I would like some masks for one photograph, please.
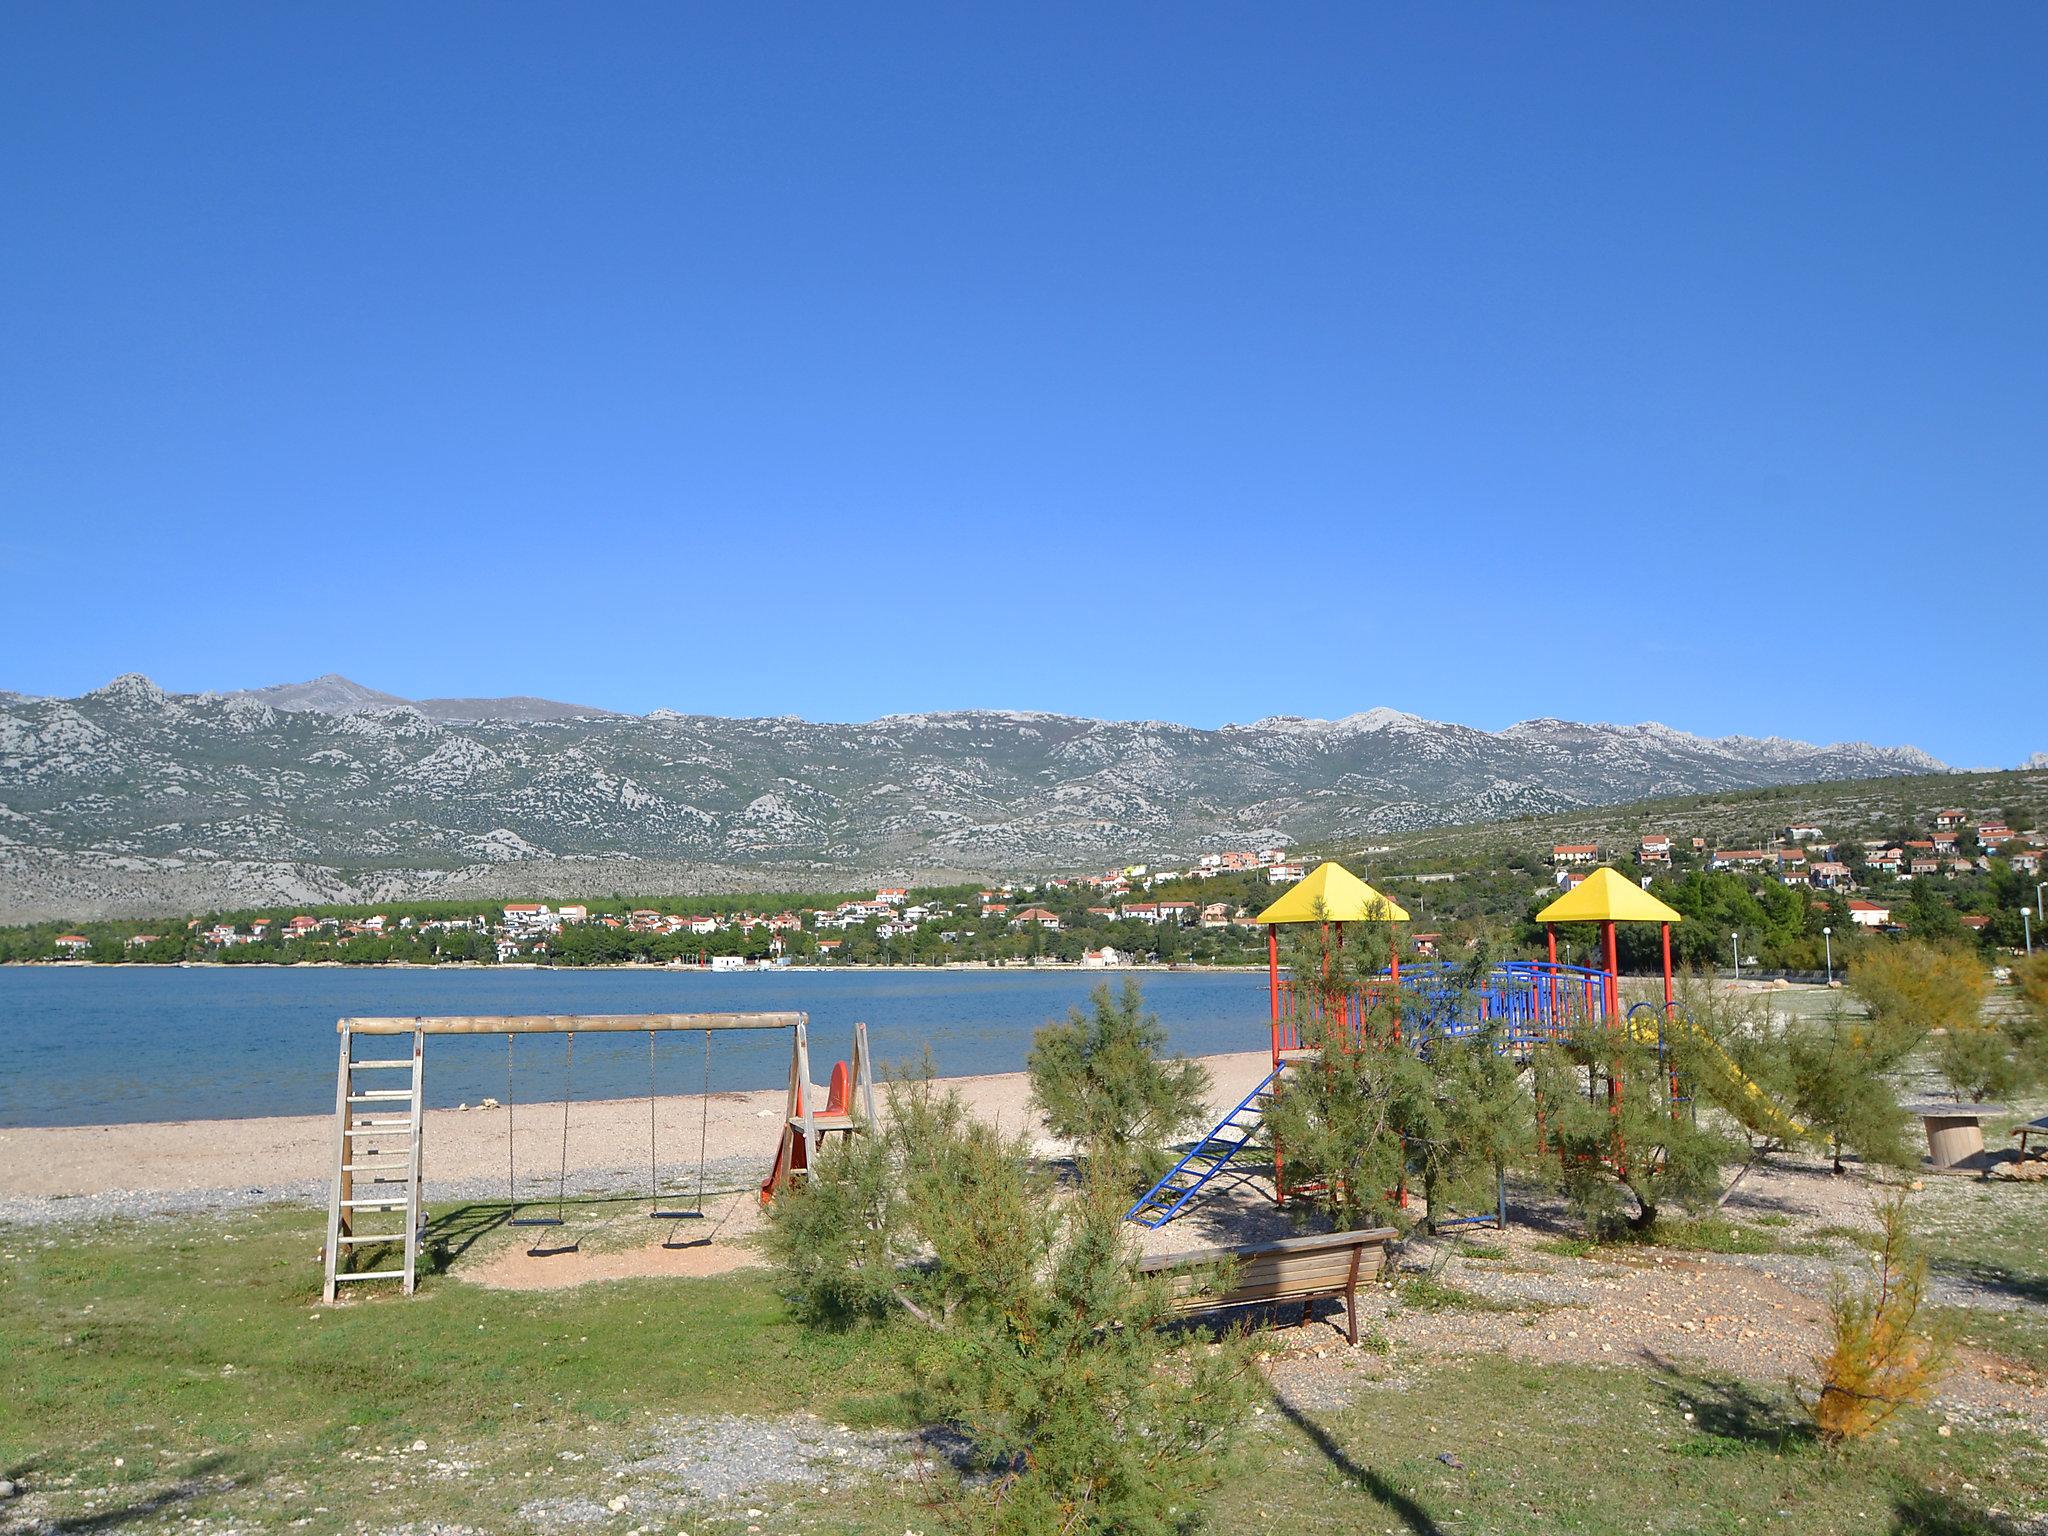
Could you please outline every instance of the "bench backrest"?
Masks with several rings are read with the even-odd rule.
[[[1141,1273],[1171,1273],[1175,1295],[1186,1299],[1207,1295],[1205,1268],[1229,1261],[1233,1264],[1229,1287],[1222,1298],[1233,1302],[1311,1297],[1345,1291],[1352,1277],[1354,1253],[1357,1257],[1356,1278],[1362,1282],[1379,1278],[1388,1246],[1397,1235],[1392,1227],[1280,1240],[1275,1243],[1162,1255],[1140,1260]]]

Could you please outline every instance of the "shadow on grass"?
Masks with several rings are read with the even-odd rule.
[[[1929,1270],[1933,1276],[2033,1305],[2048,1305],[2048,1274],[2020,1272],[2004,1265],[1989,1262],[1930,1255]]]
[[[1444,1536],[1443,1529],[1422,1505],[1395,1487],[1377,1472],[1356,1462],[1324,1427],[1282,1396],[1276,1394],[1273,1399],[1280,1413],[1304,1433],[1331,1465],[1344,1476],[1356,1482],[1365,1493],[1403,1522],[1412,1536]]]
[[[1812,1426],[1787,1399],[1742,1381],[1701,1376],[1648,1349],[1641,1349],[1637,1356],[1651,1370],[1655,1384],[1668,1395],[1675,1410],[1694,1414],[1693,1429],[1700,1435],[1781,1452],[1804,1448],[1816,1443]]]
[[[43,1528],[53,1533],[86,1533],[108,1530],[138,1522],[157,1520],[167,1512],[201,1495],[224,1492],[235,1486],[235,1478],[212,1475],[228,1461],[225,1453],[218,1453],[192,1466],[178,1482],[140,1499],[108,1509],[56,1521]]]
[[[422,1233],[422,1253],[428,1260],[428,1273],[443,1274],[456,1260],[484,1237],[506,1226],[514,1208],[503,1202],[473,1202],[454,1207],[428,1221]]]
[[[1924,1488],[1901,1495],[1893,1504],[1893,1536],[2021,1536],[2030,1529],[1998,1515],[1962,1505],[1946,1496]]]

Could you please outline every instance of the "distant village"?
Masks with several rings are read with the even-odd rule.
[[[1859,840],[1853,844],[1830,842],[1824,828],[1811,824],[1786,825],[1768,849],[1709,849],[1705,838],[1689,837],[1682,847],[1672,835],[1646,834],[1637,839],[1633,860],[1646,873],[1667,869],[1688,860],[1710,870],[1753,871],[1787,886],[1847,894],[1879,881],[1888,884],[1914,880],[1957,880],[1991,875],[1995,858],[2004,860],[2016,875],[2038,876],[2048,852],[2048,837],[2033,829],[2020,833],[1995,816],[1976,819],[1964,808],[1945,808],[1932,813],[1925,838]],[[1551,851],[1557,886],[1569,889],[1613,855],[1597,844],[1556,844]],[[1895,903],[1851,897],[1844,903],[1853,925],[1879,931],[1892,928]],[[1992,920],[1986,915],[1963,914],[1962,925],[1981,930]]]
[[[1008,936],[1017,940],[990,957],[1105,968],[1171,953],[1230,963],[1246,945],[1214,942],[1214,936],[1258,927],[1245,900],[1134,899],[1166,885],[1235,876],[1249,888],[1268,890],[1303,879],[1306,867],[1280,846],[1258,851],[1207,853],[1186,869],[1153,869],[1141,863],[1097,875],[1003,882],[952,900],[913,896],[909,887],[879,887],[872,897],[786,910],[682,913],[642,906],[616,912],[581,903],[509,902],[461,916],[315,915],[224,921],[191,920],[184,935],[137,931],[119,941],[132,956],[169,945],[231,960],[258,949],[348,946],[362,941],[399,940],[464,951],[449,958],[549,963],[596,935],[668,940],[669,964],[695,961],[715,970],[777,967],[797,961],[825,963],[895,957],[888,946],[904,940],[904,959],[915,953],[919,939],[953,950]],[[85,958],[107,941],[85,933],[59,933],[50,942],[56,957]],[[1044,943],[1068,932],[1099,934],[1099,944]],[[1210,943],[1181,946],[1168,939],[1167,931],[1213,936]]]
[[[589,902],[511,902],[450,912],[447,902],[361,916],[314,912],[193,919],[181,928],[90,924],[91,931],[10,930],[0,934],[0,958],[244,962],[253,960],[578,965],[638,962],[734,970],[805,964],[1032,964],[1103,968],[1138,963],[1243,965],[1265,958],[1256,916],[1278,889],[1303,878],[1310,864],[1300,850],[1279,846],[1208,853],[1162,868],[1140,863],[1092,875],[1004,881],[981,889],[884,887],[864,896],[767,912],[700,897],[704,909]],[[1698,836],[1646,832],[1623,846],[1560,842],[1549,849],[1550,884],[1568,889],[1608,862],[1642,880],[1671,882],[1677,900],[1694,871],[1805,894],[1792,914],[1778,916],[1788,956],[1802,922],[1815,942],[1825,933],[1907,931],[1933,911],[1992,945],[2031,943],[2032,929],[2007,909],[2041,901],[2048,836],[2011,827],[1999,814],[1946,807],[1925,818],[1924,836],[1852,840],[1811,823],[1781,826],[1759,847],[1719,847]],[[1524,850],[1501,869],[1376,866],[1372,876],[1426,916],[1435,907],[1466,947],[1524,921],[1538,892],[1539,854]],[[1402,941],[1424,959],[1436,953],[1446,934],[1417,922]],[[1454,881],[1462,895],[1455,902],[1440,895]]]

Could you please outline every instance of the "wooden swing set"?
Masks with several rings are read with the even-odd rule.
[[[796,1012],[627,1015],[515,1015],[346,1018],[338,1020],[339,1054],[332,1179],[324,1263],[324,1300],[331,1305],[341,1283],[397,1279],[408,1296],[416,1290],[419,1251],[427,1219],[424,1202],[423,1105],[425,1039],[431,1035],[506,1035],[507,1221],[516,1227],[564,1227],[576,1034],[647,1032],[649,1217],[672,1221],[703,1217],[712,1036],[728,1030],[789,1030],[791,1049],[785,1109],[777,1153],[759,1194],[765,1205],[789,1179],[808,1174],[827,1135],[859,1133],[875,1122],[875,1097],[865,1023],[856,1023],[851,1060],[836,1062],[823,1097],[811,1078],[807,1014]],[[565,1035],[560,1150],[552,1214],[521,1215],[513,1134],[516,1038],[544,1034]],[[698,1166],[694,1208],[665,1207],[659,1178],[656,1037],[664,1032],[701,1032],[705,1035]],[[402,1248],[400,1267],[350,1270],[344,1264],[350,1250]],[[356,1042],[410,1036],[407,1053],[358,1056]],[[577,1251],[578,1240],[536,1243],[527,1250],[535,1258]],[[398,1230],[367,1231],[365,1219],[378,1215],[402,1217]]]

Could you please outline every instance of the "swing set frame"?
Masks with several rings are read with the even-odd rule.
[[[509,1051],[517,1035],[566,1034],[572,1054],[577,1033],[648,1033],[650,1050],[650,1118],[654,1113],[653,1038],[656,1033],[704,1032],[708,1056],[704,1113],[708,1121],[708,1058],[713,1032],[787,1030],[791,1036],[788,1110],[772,1179],[807,1170],[825,1132],[863,1129],[850,1115],[827,1117],[810,1076],[807,1014],[799,1012],[620,1015],[492,1015],[342,1018],[336,1022],[339,1041],[336,1142],[329,1221],[327,1300],[332,1301],[340,1248],[351,1242],[375,1242],[375,1238],[355,1236],[352,1211],[373,1202],[356,1200],[350,1138],[363,1135],[361,1112],[350,1107],[368,1097],[408,1101],[410,1127],[384,1120],[405,1143],[405,1194],[390,1201],[405,1208],[406,1229],[389,1237],[404,1249],[403,1291],[413,1292],[419,1238],[424,1222],[423,1094],[425,1041],[429,1035],[505,1035]],[[355,1037],[410,1036],[411,1092],[351,1093],[352,1074],[364,1064],[353,1055]],[[856,1024],[850,1084],[868,1124],[873,1124],[875,1103],[865,1024]],[[568,1078],[563,1099],[563,1148],[554,1219],[519,1218],[516,1185],[509,1193],[515,1225],[560,1225],[573,1078]],[[683,1214],[661,1209],[659,1186],[652,1193],[657,1218]],[[702,1130],[700,1126],[700,1209],[702,1197]],[[508,1158],[513,1130],[508,1099]],[[573,1244],[541,1252],[570,1252]]]

